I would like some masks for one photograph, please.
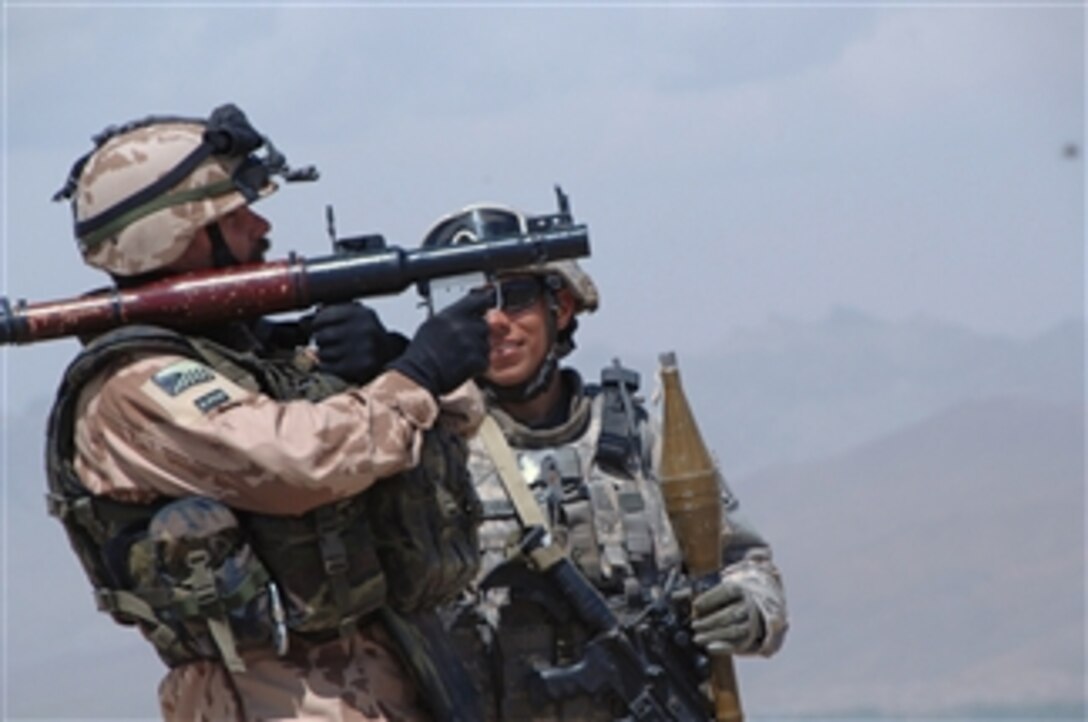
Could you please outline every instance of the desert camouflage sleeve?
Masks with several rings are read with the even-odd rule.
[[[281,402],[243,388],[199,362],[179,356],[151,355],[122,363],[87,386],[80,400],[76,428],[76,472],[92,492],[132,501],[146,501],[155,496],[208,495],[241,509],[274,514],[296,514],[364,490],[376,480],[411,467],[418,461],[423,431],[435,423],[441,409],[428,392],[398,372],[386,372],[365,386],[334,395],[316,404],[308,401]],[[454,396],[442,402],[464,415],[480,404]],[[469,383],[456,393],[470,398],[476,388]]]
[[[739,500],[719,471],[718,478],[721,491],[723,518],[723,558],[722,579],[736,582],[750,592],[762,615],[765,633],[757,648],[741,651],[742,654],[772,655],[781,647],[788,627],[788,617],[784,587],[780,571],[774,562],[771,546],[745,516],[741,513]],[[658,420],[650,424],[643,424],[643,449],[649,449],[651,467],[657,472],[660,455]]]
[[[740,513],[739,501],[730,490],[723,477],[719,477],[723,493],[723,560],[722,579],[737,582],[749,591],[762,614],[765,632],[758,648],[745,652],[769,656],[775,653],[781,646],[788,628],[788,618],[784,588],[780,572],[773,560],[771,547],[750,522]]]

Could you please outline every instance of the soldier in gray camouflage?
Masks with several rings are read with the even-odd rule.
[[[577,315],[598,308],[598,291],[589,276],[573,261],[563,259],[504,275],[497,284],[499,306],[486,314],[491,336],[489,368],[482,380],[490,414],[501,429],[555,539],[621,621],[632,621],[676,587],[681,555],[665,511],[657,476],[655,423],[633,394],[637,376],[618,367],[605,370],[601,384],[587,384],[573,368],[560,368],[560,360],[573,349]],[[485,703],[486,719],[506,722],[633,719],[632,710],[608,692],[553,694],[540,684],[542,670],[579,670],[589,633],[552,592],[523,573],[527,565],[517,564],[523,528],[490,448],[477,437],[470,443],[470,468],[484,508],[480,537],[482,565],[476,585],[443,613]],[[706,669],[705,653],[772,656],[781,646],[788,625],[784,590],[768,544],[740,515],[738,500],[721,479],[721,498],[728,529],[719,581],[690,602],[698,617],[678,658],[697,677]],[[426,237],[425,246],[481,242],[555,222],[556,215],[531,217],[499,206],[474,206],[441,219]],[[570,213],[560,192],[560,215]],[[624,393],[632,404],[617,403]]]
[[[138,627],[169,668],[158,690],[165,720],[473,720],[450,675],[457,665],[443,655],[436,606],[453,599],[476,574],[479,502],[467,473],[465,439],[483,418],[483,399],[470,378],[487,368],[486,296],[477,294],[423,322],[411,342],[369,344],[386,336],[376,315],[358,304],[319,310],[311,326],[324,351],[261,319],[210,325],[184,334],[157,327],[127,326],[90,340],[68,368],[51,414],[47,441],[50,511],[60,519],[95,591],[96,603],[119,623]],[[223,105],[207,119],[155,117],[109,129],[95,139],[97,147],[77,162],[59,198],[70,198],[82,257],[123,287],[190,271],[262,260],[270,224],[249,206],[277,189],[271,176],[300,177],[236,107]]]

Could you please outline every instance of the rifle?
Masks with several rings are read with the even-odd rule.
[[[519,554],[497,567],[481,581],[480,588],[507,587],[542,605],[558,619],[565,619],[571,611],[593,636],[585,643],[582,660],[566,666],[535,666],[533,684],[554,701],[583,692],[593,696],[606,691],[621,701],[634,720],[661,722],[707,722],[711,715],[706,695],[699,689],[699,655],[687,637],[686,624],[673,614],[667,599],[659,600],[642,619],[623,625],[601,594],[573,563],[552,538],[544,515],[520,471],[517,460],[493,416],[486,416],[476,434],[494,463],[522,529]]]
[[[308,260],[292,254],[283,260],[177,275],[134,287],[110,289],[75,298],[31,304],[21,301],[13,304],[0,295],[0,344],[22,344],[75,335],[95,335],[125,324],[153,324],[179,329],[308,308],[316,304],[345,302],[353,299],[398,293],[414,283],[427,284],[430,280],[483,272],[487,275],[553,260],[589,256],[588,230],[585,225],[555,224],[536,231],[471,244],[412,250],[386,246],[379,235],[337,241],[337,253]]]
[[[624,705],[631,716],[627,719],[660,722],[707,722],[711,715],[706,695],[699,687],[701,657],[688,636],[686,621],[675,612],[668,593],[651,604],[633,621],[622,623],[598,591],[566,556],[553,547],[543,527],[535,526],[528,529],[522,539],[521,550],[539,571],[534,572],[523,566],[498,567],[481,586],[509,586],[513,592],[528,591],[527,596],[553,611],[562,608],[571,610],[593,635],[585,642],[581,659],[567,666],[537,665],[533,683],[548,699],[559,700],[581,693],[592,695],[611,693]],[[541,586],[540,579],[550,582],[551,588]],[[665,587],[670,591],[676,584],[669,583]]]

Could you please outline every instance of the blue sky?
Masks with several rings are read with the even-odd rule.
[[[589,324],[600,341],[621,351],[642,345],[631,329],[652,329],[665,345],[705,352],[726,342],[731,329],[777,316],[813,320],[842,305],[893,320],[926,314],[987,332],[1029,335],[1083,311],[1083,163],[1061,156],[1066,143],[1080,144],[1084,133],[1084,28],[1080,4],[883,3],[871,6],[741,3],[670,6],[597,4],[500,8],[487,4],[194,4],[6,5],[6,208],[1,291],[35,300],[71,295],[99,282],[96,273],[80,268],[64,206],[47,202],[74,158],[89,149],[89,136],[106,125],[153,113],[207,114],[216,104],[233,100],[296,163],[316,163],[324,175],[317,185],[288,187],[260,207],[273,221],[276,252],[326,253],[322,207],[332,202],[343,232],[381,231],[394,243],[412,247],[435,218],[471,202],[491,200],[542,212],[552,206],[551,184],[563,183],[579,219],[589,224],[595,257],[587,264],[602,285],[603,309]],[[392,321],[407,326],[419,319],[412,300],[386,303]]]

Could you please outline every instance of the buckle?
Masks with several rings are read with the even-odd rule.
[[[337,554],[328,556],[323,559],[325,572],[329,576],[336,576],[344,574],[348,568],[346,555]]]
[[[218,592],[213,572],[209,567],[210,554],[205,549],[196,549],[189,552],[186,556],[186,561],[190,568],[191,572],[190,578],[193,591],[198,603],[202,607],[212,604],[218,599]]]
[[[62,521],[66,519],[71,509],[67,500],[62,495],[51,493],[45,494],[46,506],[49,515],[57,518]]]
[[[93,594],[97,610],[101,612],[111,613],[117,611],[118,607],[116,596],[111,589],[99,588],[94,588]]]

